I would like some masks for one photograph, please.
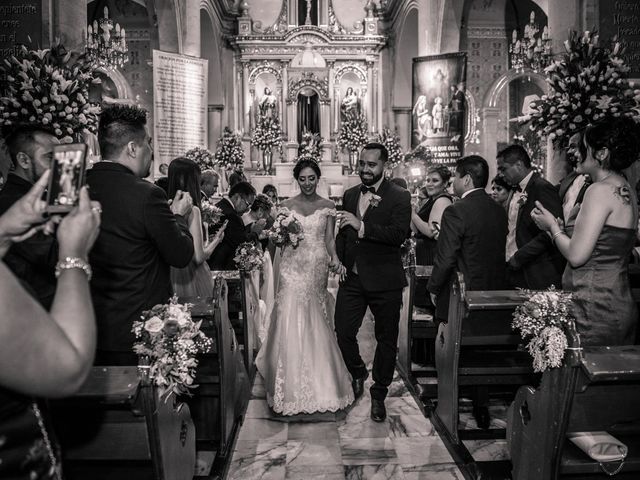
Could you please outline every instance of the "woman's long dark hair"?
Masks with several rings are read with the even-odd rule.
[[[200,167],[193,161],[184,157],[179,157],[170,162],[168,172],[168,198],[173,199],[178,189],[189,193],[193,200],[193,204],[199,208],[201,207],[201,191],[200,187],[201,181],[201,174]]]

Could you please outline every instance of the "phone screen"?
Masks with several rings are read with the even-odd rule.
[[[51,170],[47,195],[47,211],[55,213],[62,213],[70,211],[74,206],[78,204],[80,188],[84,185],[85,161],[87,148],[86,144],[64,144],[53,146],[53,160],[51,166]]]

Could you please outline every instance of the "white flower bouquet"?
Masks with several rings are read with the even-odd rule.
[[[222,210],[204,198],[201,202],[201,212],[202,222],[210,226],[213,226],[219,223],[223,214]]]
[[[7,129],[24,124],[39,124],[48,129],[65,143],[72,143],[75,135],[88,131],[96,133],[98,124],[99,106],[89,102],[89,88],[92,83],[97,82],[90,64],[81,56],[67,52],[63,46],[58,44],[50,49],[40,50],[29,50],[24,44],[18,48],[16,54],[0,64],[0,71],[6,79],[4,96],[0,97],[0,127]]]
[[[272,149],[281,149],[284,135],[277,117],[269,117],[265,116],[260,118],[257,125],[252,134],[251,143],[253,146],[261,150]]]
[[[345,149],[351,152],[358,151],[368,143],[368,129],[366,120],[363,114],[359,112],[359,114],[350,116],[349,118],[343,121],[339,132],[337,141],[340,148],[344,150]]]
[[[191,304],[179,304],[175,295],[168,304],[159,304],[141,314],[141,321],[134,322],[132,330],[136,338],[133,349],[136,354],[148,357],[150,361],[149,370],[149,377],[159,389],[161,397],[166,401],[171,394],[188,394],[189,389],[197,387],[193,383],[198,363],[196,355],[209,351],[213,343],[200,329],[201,322],[194,322],[191,317],[190,310]]]
[[[199,166],[202,171],[214,168],[215,164],[214,154],[208,150],[200,147],[195,147],[185,152],[185,157],[192,160]]]
[[[528,295],[528,299],[514,311],[512,327],[520,332],[522,339],[528,342],[526,347],[533,360],[533,367],[535,372],[543,372],[551,368],[557,368],[561,366],[565,351],[568,346],[566,330],[573,323],[574,319],[570,311],[572,294],[557,290],[552,286],[548,290],[534,292],[523,290],[524,295]]]
[[[262,269],[263,261],[263,250],[257,245],[250,242],[244,242],[238,246],[235,252],[234,260],[240,271],[249,272]]]
[[[387,148],[389,158],[385,166],[386,169],[391,170],[402,163],[403,157],[402,149],[400,143],[400,138],[397,131],[391,131],[386,125],[376,139],[376,141]]]
[[[277,211],[276,217],[272,226],[267,233],[276,246],[283,248],[289,246],[295,249],[299,246],[300,242],[304,239],[304,231],[302,225],[289,209],[282,208]]]
[[[245,155],[242,146],[241,136],[240,133],[235,133],[230,130],[229,127],[225,127],[222,137],[218,140],[215,155],[214,153],[215,164],[220,166],[228,170],[233,170],[244,164]]]
[[[614,42],[611,48],[600,47],[598,33],[586,31],[580,38],[574,30],[565,42],[566,52],[561,60],[556,60],[544,70],[550,87],[550,93],[531,103],[533,111],[530,115],[531,122],[529,128],[542,136],[549,137],[559,149],[565,147],[570,136],[587,125],[609,115],[614,117],[624,115],[635,116],[639,115],[640,91],[633,83],[628,81],[629,68],[620,56],[621,48],[619,41]]]

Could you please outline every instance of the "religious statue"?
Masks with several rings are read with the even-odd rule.
[[[420,95],[413,109],[413,114],[415,115],[416,119],[417,132],[420,140],[427,137],[433,133],[433,119],[430,113],[430,110],[428,106],[426,95]]]
[[[264,87],[264,93],[259,103],[259,113],[261,118],[275,117],[277,113],[277,100],[269,87]]]
[[[357,115],[360,111],[360,107],[359,100],[358,96],[352,87],[348,87],[345,96],[342,101],[340,107],[341,113],[341,117],[342,121],[347,120]]]

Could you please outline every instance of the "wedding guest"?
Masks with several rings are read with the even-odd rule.
[[[556,188],[538,174],[533,171],[530,158],[525,149],[519,145],[511,145],[497,154],[498,173],[515,188],[508,206],[509,231],[506,243],[506,260],[508,264],[508,279],[511,286],[532,289],[545,289],[552,285],[560,287],[565,261],[546,234],[537,227],[530,215],[535,206],[535,201],[540,201],[557,217],[562,218],[562,208]]]
[[[569,140],[566,157],[568,163],[571,167],[571,171],[560,183],[558,187],[559,196],[562,202],[563,213],[565,220],[570,217],[574,208],[582,203],[586,189],[592,184],[591,180],[587,175],[579,174],[576,170],[577,165],[582,162],[586,152],[583,141],[583,135],[581,131],[571,136]]]
[[[191,261],[185,268],[171,267],[170,271],[173,290],[176,295],[186,297],[200,296],[205,297],[211,296],[214,288],[210,269],[206,261],[221,242],[224,235],[225,226],[219,229],[210,242],[204,233],[201,212],[201,188],[200,167],[193,161],[184,157],[180,157],[173,160],[170,164],[168,174],[168,191],[169,197],[173,198],[181,191],[189,194],[193,200],[192,210],[186,215],[189,226],[189,231],[193,239],[194,254]]]
[[[50,166],[53,154],[53,146],[59,143],[58,139],[43,127],[36,125],[19,127],[7,135],[6,142],[12,164],[5,187],[0,192],[0,214],[4,213],[30,190],[35,183]],[[12,245],[4,259],[5,264],[19,279],[45,308],[49,309],[53,300],[56,283],[54,272],[57,256],[57,245],[54,237],[45,235],[41,232],[37,232],[31,237],[19,243]]]
[[[209,266],[213,270],[232,270],[236,269],[234,258],[237,247],[244,242],[257,240],[257,236],[256,231],[248,234],[245,229],[242,215],[247,212],[255,199],[256,192],[253,186],[247,182],[240,182],[231,187],[229,194],[215,205],[222,210],[223,215],[221,221],[228,221],[224,237],[220,245],[215,250],[208,261]]]
[[[244,173],[244,166],[240,164],[235,167],[233,172],[229,176],[229,189],[233,188],[237,183],[244,182],[249,183],[249,181]]]
[[[491,183],[491,192],[490,196],[507,211],[508,207],[509,197],[514,189],[501,175],[496,175],[493,179]]]
[[[96,333],[94,313],[89,287],[91,270],[87,261],[88,253],[97,236],[100,222],[100,205],[90,201],[87,189],[83,187],[79,196],[79,205],[61,220],[56,233],[62,260],[58,264],[58,280],[50,314],[28,293],[4,263],[0,261],[0,314],[2,318],[0,360],[0,477],[16,479],[51,479],[60,469],[59,449],[49,423],[46,402],[35,398],[51,398],[68,396],[76,392],[83,384],[91,368],[95,349]],[[25,195],[15,202],[0,218],[0,258],[17,242],[35,231],[52,231],[54,226],[53,218],[45,219],[45,202],[41,200],[49,175],[45,173]]]
[[[167,192],[168,188],[168,176],[167,178],[168,170],[168,166],[166,163],[162,163],[159,167],[159,171],[161,175],[161,177],[157,178],[155,182],[154,183],[161,188],[166,192]]]
[[[203,171],[202,170],[200,188],[202,195],[203,199],[209,200],[214,197],[217,193],[219,184],[219,177],[218,173],[213,170],[208,169]]]
[[[266,184],[263,188],[262,193],[268,196],[274,206],[277,207],[279,203],[277,188],[274,185],[270,184]]]
[[[466,288],[470,290],[494,290],[506,288],[506,281],[504,257],[507,232],[507,216],[505,210],[487,195],[485,190],[489,176],[489,169],[486,160],[476,155],[470,155],[457,161],[453,187],[455,194],[461,199],[445,209],[442,218],[442,229],[439,237],[433,271],[427,287],[433,303],[436,307],[435,318],[439,321],[448,321],[450,286],[456,271],[462,273]],[[479,427],[485,429],[489,428],[490,420],[487,402],[489,393],[485,390],[475,389],[473,397],[473,413]]]
[[[97,364],[118,365],[137,364],[137,357],[132,351],[134,337],[131,331],[132,323],[140,318],[141,312],[159,304],[166,303],[173,293],[170,278],[170,266],[186,267],[193,257],[194,247],[187,220],[192,204],[192,199],[188,192],[177,192],[169,207],[165,191],[144,179],[150,174],[153,150],[146,126],[146,111],[132,105],[116,105],[103,110],[100,119],[98,135],[103,161],[97,163],[87,173],[87,181],[93,199],[100,201],[103,209],[101,231],[90,256],[93,268],[92,295],[97,314],[98,332]]]
[[[638,222],[638,209],[636,195],[621,171],[638,161],[640,149],[640,127],[629,117],[608,117],[587,128],[583,137],[584,154],[576,165],[576,172],[581,175],[588,175],[594,183],[586,190],[581,208],[572,212],[566,223],[566,230],[542,201],[537,202],[531,216],[538,226],[549,235],[568,262],[563,277],[563,289],[573,292],[572,310],[582,345],[628,345],[634,343],[637,318],[637,308],[631,294],[628,273],[629,256],[634,244]]]
[[[244,214],[243,219],[247,233],[258,232],[258,237],[264,252],[269,244],[268,239],[264,234],[264,230],[268,228],[272,225],[274,220],[271,215],[273,209],[273,205],[269,197],[263,194],[258,194],[252,204],[249,211]]]
[[[442,215],[444,211],[453,201],[447,190],[451,176],[451,172],[447,167],[439,165],[430,167],[427,172],[425,188],[428,198],[418,211],[413,210],[411,228],[416,234],[416,263],[420,265],[433,265]]]
[[[394,183],[404,189],[408,190],[408,184],[406,180],[402,177],[393,177],[388,180],[392,183]]]

